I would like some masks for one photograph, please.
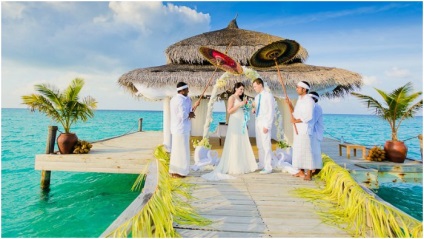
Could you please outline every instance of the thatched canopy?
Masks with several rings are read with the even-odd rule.
[[[121,76],[118,83],[123,86],[133,94],[138,96],[146,94],[148,90],[159,93],[157,99],[166,96],[171,96],[175,95],[175,87],[178,82],[183,81],[187,83],[190,87],[190,95],[200,95],[202,90],[205,86],[212,75],[215,67],[210,65],[167,64],[162,66],[136,69]],[[330,67],[324,67],[308,65],[300,63],[292,63],[294,64],[280,66],[280,71],[284,81],[290,97],[296,96],[295,88],[297,83],[301,80],[306,80],[311,83],[312,90],[316,91],[330,98],[343,96],[344,94],[361,87],[362,83],[361,78],[359,74],[342,69]],[[265,68],[256,69],[260,75],[268,84],[274,96],[282,98],[283,94],[282,88],[278,78],[276,67]],[[222,91],[231,90],[236,82],[243,82],[246,86],[246,94],[251,96],[255,95],[251,82],[245,75],[233,75],[227,80],[227,84]],[[217,79],[224,71],[220,70],[215,76]],[[205,94],[209,94],[213,87],[209,87]]]
[[[203,56],[198,51],[199,47],[203,46],[217,50],[224,53],[228,50],[226,54],[230,56],[242,65],[248,66],[250,57],[259,49],[275,41],[284,40],[284,38],[259,32],[240,29],[238,27],[235,19],[234,18],[226,28],[220,30],[203,33],[186,39],[176,43],[170,46],[166,49],[167,63],[182,64],[207,64],[207,62]],[[307,50],[300,46],[300,50],[291,62],[304,62],[308,56]]]
[[[199,46],[205,46],[225,53],[227,48],[232,43],[226,54],[243,65],[249,67],[249,59],[258,49],[275,41],[283,40],[283,38],[263,33],[239,29],[234,18],[226,28],[215,31],[208,32],[185,39],[172,45],[166,49],[168,63],[166,65],[146,68],[135,69],[121,76],[118,83],[135,96],[152,100],[160,100],[167,96],[172,96],[176,94],[175,89],[177,83],[184,80],[190,87],[190,96],[199,96],[210,78],[215,68],[199,53]],[[351,91],[358,89],[362,86],[362,78],[359,74],[340,68],[315,66],[303,64],[308,55],[307,51],[302,47],[293,60],[279,66],[283,78],[290,98],[297,97],[295,90],[297,82],[304,80],[310,82],[313,90],[326,97],[330,98],[343,96]],[[283,98],[282,88],[279,82],[276,67],[255,69],[268,84],[275,97]],[[245,83],[247,95],[251,96],[255,95],[250,80],[243,75],[229,77],[226,87],[222,91],[231,90],[235,82],[241,82]],[[221,69],[215,76],[217,80],[220,75],[224,73]],[[206,95],[211,93],[212,87],[208,87]]]

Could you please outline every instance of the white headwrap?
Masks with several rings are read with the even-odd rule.
[[[188,85],[185,85],[177,88],[177,92],[184,89],[188,88]]]
[[[297,86],[301,87],[305,89],[309,90],[310,88],[308,85],[301,81],[302,82],[298,82]]]
[[[319,100],[319,96],[318,96],[314,94],[307,94],[313,98],[317,99],[318,100]]]

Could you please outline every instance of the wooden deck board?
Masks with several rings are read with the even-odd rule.
[[[196,185],[192,193],[197,198],[191,201],[192,205],[196,207],[201,215],[214,221],[213,225],[201,228],[186,226],[182,227],[176,226],[183,237],[202,237],[208,235],[215,237],[303,237],[316,235],[312,237],[350,237],[346,232],[336,227],[324,224],[315,212],[314,206],[305,200],[294,196],[291,191],[298,187],[316,187],[315,183],[302,180],[276,170],[274,174],[262,175],[257,172],[237,176],[235,180],[224,180],[217,182],[208,182],[200,178],[201,173],[188,178],[185,180]]]

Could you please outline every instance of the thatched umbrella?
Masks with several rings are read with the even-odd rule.
[[[202,55],[198,51],[199,47],[203,46],[225,52],[229,46],[230,46],[226,54],[243,65],[248,65],[248,59],[260,48],[275,41],[284,40],[284,38],[249,30],[239,29],[236,21],[234,18],[225,29],[203,33],[186,39],[169,46],[166,50],[167,59],[167,63],[182,64],[208,64]],[[305,48],[301,47],[298,53],[291,62],[303,62],[309,56]]]
[[[220,30],[203,33],[183,40],[172,45],[166,49],[167,65],[136,69],[122,75],[119,80],[119,84],[136,96],[153,100],[160,100],[167,96],[174,96],[176,84],[180,81],[186,81],[190,87],[190,95],[199,95],[213,72],[214,68],[199,52],[199,47],[204,46],[225,52],[230,44],[227,54],[243,65],[248,66],[250,57],[260,48],[272,42],[285,39],[280,37],[254,31],[239,29],[234,18],[226,28]],[[286,87],[291,98],[296,96],[295,87],[298,81],[305,80],[311,83],[313,90],[330,98],[343,96],[351,91],[361,87],[362,82],[359,74],[342,69],[331,67],[325,67],[306,65],[302,63],[307,57],[308,53],[301,45],[298,54],[289,62],[280,66],[280,71],[285,79]],[[256,69],[268,84],[276,97],[283,97],[282,88],[278,80],[276,67]],[[230,90],[236,81],[247,82],[247,95],[255,95],[250,83],[244,76],[233,76],[228,81],[224,90]],[[211,88],[205,93],[210,94]]]
[[[133,94],[139,96],[154,100],[159,100],[167,96],[171,96],[175,95],[175,87],[178,82],[185,81],[189,83],[191,95],[199,95],[215,68],[210,65],[167,64],[166,65],[133,70],[121,76],[118,82]],[[337,68],[315,66],[298,63],[292,63],[294,64],[280,66],[280,70],[288,89],[289,97],[293,98],[296,94],[295,89],[297,83],[301,80],[306,80],[311,83],[311,88],[329,98],[333,98],[342,96],[355,89],[360,88],[362,83],[360,74]],[[259,74],[266,80],[274,96],[279,98],[283,98],[283,93],[282,88],[277,78],[277,71],[275,67],[256,69]],[[222,91],[231,90],[236,82],[243,82],[246,86],[246,94],[250,96],[255,95],[251,82],[248,78],[242,75],[233,75],[227,80],[227,84]],[[207,94],[213,89],[209,88]]]

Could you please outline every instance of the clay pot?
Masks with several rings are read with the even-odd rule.
[[[73,153],[74,146],[75,146],[78,141],[78,137],[73,133],[62,133],[58,136],[57,140],[57,144],[59,149],[60,154],[69,154]]]
[[[385,142],[384,148],[387,160],[398,163],[402,163],[405,161],[408,149],[404,142],[400,141],[392,141],[390,140]]]

